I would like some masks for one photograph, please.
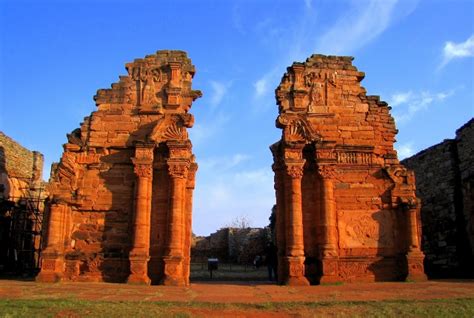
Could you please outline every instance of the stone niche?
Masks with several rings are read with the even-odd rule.
[[[282,130],[282,139],[270,147],[274,158],[275,185],[277,206],[276,217],[276,231],[279,261],[278,274],[280,284],[301,285],[340,281],[391,281],[408,279],[415,280],[425,279],[423,264],[424,256],[420,249],[420,201],[416,198],[414,174],[399,163],[396,152],[393,147],[397,131],[388,105],[376,96],[367,96],[366,91],[360,84],[365,75],[352,65],[352,57],[313,55],[303,63],[296,62],[288,68],[276,90],[276,97],[279,110],[276,126]]]
[[[148,284],[185,285],[189,284],[192,198],[197,167],[186,128],[193,127],[193,116],[188,112],[193,101],[202,95],[200,91],[191,89],[195,69],[186,53],[181,51],[159,51],[154,54],[125,65],[129,75],[123,76],[108,89],[100,89],[94,98],[98,109],[86,118],[80,127],[69,134],[60,163],[55,166],[50,183],[51,202],[49,206],[45,249],[43,255],[41,272],[37,277],[38,281],[51,282],[63,280],[70,281],[104,281]]]

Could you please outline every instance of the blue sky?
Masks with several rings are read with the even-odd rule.
[[[280,131],[273,126],[278,113],[273,92],[287,67],[294,61],[303,61],[313,53],[355,56],[354,65],[367,74],[363,84],[370,95],[378,95],[392,105],[399,132],[396,147],[403,158],[454,135],[455,130],[474,116],[474,0],[369,1],[264,0],[256,1],[154,1],[98,0],[42,1],[0,0],[0,129],[29,149],[41,151],[45,156],[47,174],[51,162],[59,160],[66,134],[78,127],[83,118],[96,108],[92,98],[97,89],[108,87],[125,73],[125,63],[162,49],[186,50],[198,70],[192,86],[203,91],[204,96],[194,103],[195,126],[189,131],[199,165],[194,203],[193,227],[196,234],[207,234],[232,222],[236,217],[246,216],[253,226],[266,226],[274,200],[272,160],[268,146],[280,138]]]

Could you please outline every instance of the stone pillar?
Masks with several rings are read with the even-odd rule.
[[[147,147],[137,146],[136,151],[136,157],[131,159],[135,165],[134,171],[137,177],[136,185],[135,212],[133,223],[133,244],[129,255],[130,263],[130,274],[128,278],[128,283],[139,284],[150,284],[150,279],[148,276],[148,267],[150,243],[151,202],[152,193],[153,163],[153,147]]]
[[[406,217],[407,217],[407,263],[408,271],[407,280],[416,281],[423,281],[428,280],[424,272],[424,264],[423,266],[424,255],[420,249],[419,240],[417,219],[417,215],[419,212],[419,204],[409,204],[405,207],[407,213]]]
[[[66,220],[66,214],[69,209],[67,205],[58,203],[53,203],[50,205],[47,238],[47,245],[41,255],[42,258],[41,263],[41,270],[35,280],[39,282],[58,282],[62,280],[64,269],[64,231]]]
[[[185,284],[189,286],[190,270],[191,253],[192,227],[192,213],[193,197],[193,193],[195,186],[195,176],[198,166],[196,163],[192,163],[189,169],[186,188],[185,216],[185,226],[184,249],[183,276],[185,280]]]
[[[285,202],[284,179],[284,171],[280,163],[275,163],[272,167],[275,174],[274,179],[274,185],[276,196],[276,220],[275,229],[277,250],[278,256],[277,272],[278,284],[284,284],[287,276],[288,276],[288,270],[285,265],[286,249],[286,233],[285,210]]]
[[[164,258],[164,272],[163,285],[183,286],[187,284],[183,274],[184,251],[183,248],[184,242],[185,218],[184,203],[186,191],[186,183],[189,167],[189,162],[184,160],[173,160],[169,159],[168,163],[171,182],[170,197],[170,206],[168,240],[168,245],[167,254]]]
[[[287,220],[286,243],[286,262],[288,270],[288,275],[285,283],[289,285],[310,285],[305,276],[304,253],[302,202],[301,179],[302,181],[304,160],[293,161],[286,164],[285,189],[287,197],[286,204]]]
[[[322,270],[321,282],[331,282],[337,280],[338,239],[337,228],[337,218],[336,203],[334,197],[334,183],[333,181],[335,172],[333,166],[321,166],[317,169],[321,178],[321,209],[320,220],[322,235],[322,241],[320,245],[319,256],[321,262]]]

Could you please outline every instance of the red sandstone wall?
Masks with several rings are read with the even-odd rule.
[[[334,280],[391,280],[403,278],[411,270],[402,264],[410,245],[419,245],[410,238],[412,220],[417,227],[418,233],[413,234],[419,238],[419,226],[409,216],[417,206],[413,174],[400,166],[393,146],[397,131],[387,103],[380,101],[378,96],[366,96],[366,90],[359,84],[365,75],[352,65],[352,57],[313,55],[303,63],[294,63],[285,74],[276,92],[280,115],[276,126],[283,129],[282,140],[271,148],[275,157],[276,172],[285,167],[289,169],[304,162],[303,175],[301,180],[304,246],[306,273],[311,282],[318,282],[318,275]],[[293,213],[289,208],[294,206],[295,201],[288,201],[290,178],[294,187],[296,175],[288,172],[278,177],[286,182],[286,189],[277,184],[277,197],[279,191],[283,192],[280,207],[284,213]],[[330,244],[336,244],[337,251],[331,252],[332,257],[322,256]],[[410,205],[411,212],[401,211]],[[417,272],[422,264],[417,260]],[[324,258],[331,259],[325,265]],[[327,203],[328,190],[331,194]],[[330,182],[323,185],[323,179]]]
[[[77,281],[125,281],[130,273],[129,253],[132,247],[137,189],[137,168],[132,161],[136,154],[136,143],[149,144],[155,147],[152,166],[151,219],[138,222],[149,222],[150,236],[148,275],[154,283],[158,283],[163,275],[163,257],[170,222],[168,215],[170,209],[168,160],[171,153],[164,141],[173,140],[186,144],[188,148],[174,151],[172,156],[187,155],[186,160],[191,160],[190,143],[187,137],[186,127],[192,127],[193,117],[187,113],[194,99],[200,96],[200,92],[191,90],[191,81],[194,74],[194,67],[184,51],[158,51],[157,53],[135,61],[126,65],[128,76],[120,76],[120,82],[112,84],[111,89],[100,89],[94,98],[98,108],[83,120],[79,128],[70,133],[60,162],[52,173],[51,185],[52,201],[62,207],[63,215],[49,227],[52,233],[47,234],[50,246],[48,257],[55,260],[44,272],[51,271],[63,279]],[[45,275],[39,278],[48,281],[56,279]]]

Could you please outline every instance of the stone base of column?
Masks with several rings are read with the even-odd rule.
[[[162,283],[163,285],[172,286],[187,286],[187,282],[183,275],[183,257],[179,256],[169,256],[163,258],[164,264],[164,277]]]
[[[127,284],[135,284],[150,285],[151,280],[148,276],[148,267],[149,255],[145,254],[135,254],[131,252],[129,257],[130,263],[130,274],[127,280]]]
[[[184,259],[183,266],[183,276],[185,281],[185,285],[188,286],[190,282],[189,280],[190,276],[190,259],[189,257],[185,257]]]
[[[61,256],[61,258],[49,258],[48,259],[46,255],[42,255],[43,258],[41,262],[41,270],[35,280],[41,283],[57,283],[62,281],[64,273],[64,261]]]
[[[58,253],[54,252],[49,252],[45,250],[42,255],[41,268],[40,273],[36,276],[35,280],[38,282],[49,283],[54,283],[62,281],[64,273],[64,261],[63,256]]]
[[[419,251],[412,251],[408,252],[406,257],[407,259],[407,266],[408,274],[406,280],[409,281],[426,281],[427,277],[425,273],[424,272],[424,264],[423,266],[424,255],[421,251],[417,250]]]
[[[310,284],[308,280],[305,276],[305,272],[304,257],[285,257],[284,260],[288,269],[288,274],[284,282],[285,285],[296,286],[309,286]]]
[[[340,282],[341,280],[338,275],[338,258],[326,257],[320,261],[320,266],[321,276],[319,282],[320,284],[331,283]]]

